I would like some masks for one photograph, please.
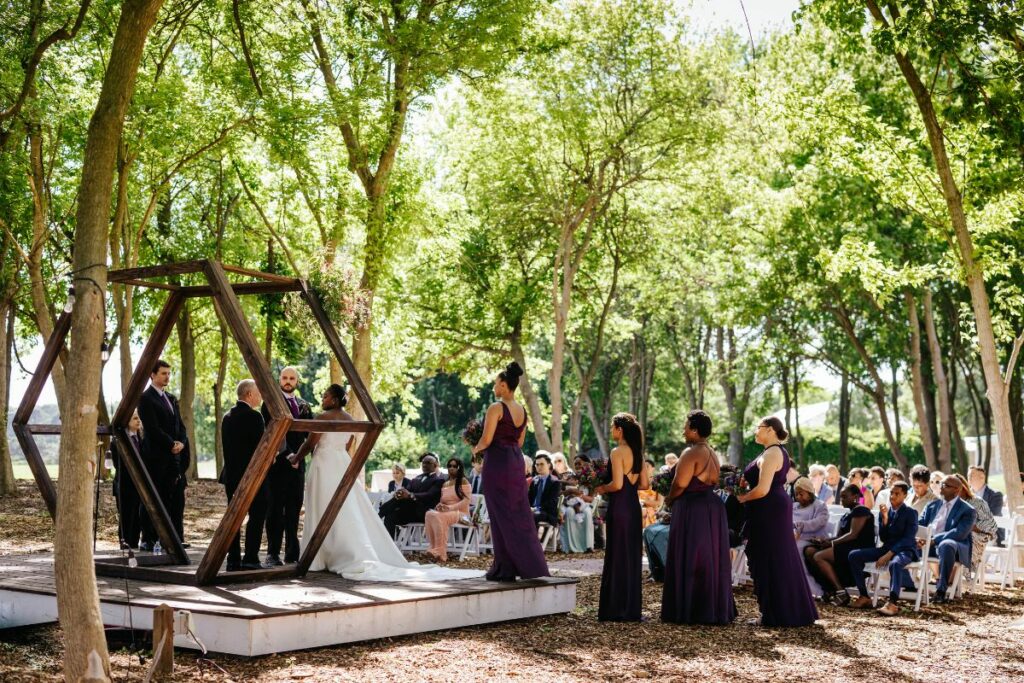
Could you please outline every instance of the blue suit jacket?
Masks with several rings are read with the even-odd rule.
[[[916,535],[918,527],[918,515],[915,509],[905,503],[897,509],[890,509],[888,515],[888,524],[880,525],[879,537],[882,542],[882,551],[895,553],[908,552],[917,558],[921,555],[916,543]]]
[[[935,547],[944,540],[952,540],[958,543],[959,549],[959,555],[964,565],[970,565],[971,561],[972,538],[971,533],[974,526],[977,514],[975,509],[961,499],[957,498],[953,505],[945,522],[945,529],[941,530],[932,537],[932,542]],[[928,504],[920,521],[921,526],[929,526],[936,517],[945,501],[939,499]]]
[[[986,485],[982,492],[982,497],[988,506],[993,515],[998,517],[1003,515],[1004,497],[1003,493],[990,488]]]

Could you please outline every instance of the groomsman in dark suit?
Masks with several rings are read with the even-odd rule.
[[[152,369],[150,386],[143,392],[137,410],[143,426],[143,442],[144,464],[171,519],[172,525],[179,538],[183,541],[183,521],[185,502],[186,473],[190,462],[190,451],[186,429],[181,417],[178,399],[166,391],[171,375],[170,365],[162,359],[157,361]],[[144,510],[142,514],[142,550],[151,550],[158,539],[152,521]]]
[[[558,501],[561,491],[560,481],[551,474],[552,466],[550,457],[545,454],[538,454],[535,459],[534,464],[537,474],[530,483],[528,494],[536,524],[545,523],[555,526],[558,524]]]
[[[120,540],[122,549],[138,550],[141,532],[141,499],[134,482],[121,462],[121,452],[119,448],[112,448],[112,460],[116,469],[113,481],[113,493],[118,507]],[[137,410],[132,415],[127,426],[128,448],[134,447],[144,462],[146,457],[143,449],[141,429],[142,423]]]
[[[289,431],[267,476],[269,495],[269,504],[266,523],[267,541],[267,566],[280,566],[285,563],[296,563],[299,557],[298,523],[304,495],[305,469],[305,458],[298,462],[298,466],[294,468],[287,458],[290,454],[297,452],[307,436],[307,432]],[[299,380],[297,369],[289,366],[282,369],[279,376],[279,385],[292,416],[296,419],[314,419],[310,405],[295,393]],[[269,413],[264,402],[261,412],[265,421],[270,421]],[[285,553],[283,563],[280,554],[283,534]]]
[[[258,409],[262,398],[254,379],[240,381],[236,389],[237,402],[224,417],[222,423],[222,439],[224,455],[224,464],[219,481],[224,484],[229,504],[232,499],[265,430],[264,418]],[[240,533],[235,535],[227,555],[227,570],[261,569],[259,554],[267,511],[268,487],[265,479],[253,500],[248,513],[245,535],[245,556],[241,556]]]

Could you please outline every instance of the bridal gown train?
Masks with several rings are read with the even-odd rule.
[[[484,577],[484,571],[454,569],[408,562],[391,539],[361,486],[355,485],[350,491],[337,517],[310,567],[310,571],[332,571],[350,580],[388,582],[427,581],[446,581]],[[305,514],[301,547],[304,551],[351,460],[345,446],[354,434],[344,432],[322,434],[311,461],[305,485]]]

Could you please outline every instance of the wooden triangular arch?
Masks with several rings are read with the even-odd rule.
[[[97,561],[97,573],[118,576],[132,575],[149,580],[203,585],[305,575],[366,461],[384,424],[336,329],[332,326],[315,294],[304,280],[224,265],[214,260],[200,260],[109,272],[108,282],[134,286],[156,287],[170,292],[109,427],[99,426],[98,434],[112,434],[124,467],[135,484],[167,555],[141,558],[139,567],[129,567],[118,561]],[[262,395],[270,417],[266,430],[195,572],[183,571],[190,561],[138,453],[126,435],[127,424],[149,379],[150,371],[163,349],[187,298],[210,296],[223,316]],[[220,574],[220,569],[229,548],[275,458],[278,448],[289,431],[317,432],[346,431],[366,433],[323,516],[295,566]],[[239,301],[239,294],[277,293],[298,291],[318,324],[343,371],[366,419],[361,421],[293,420]],[[51,516],[58,514],[55,489],[34,439],[35,434],[60,434],[60,425],[29,424],[32,411],[62,349],[70,327],[70,314],[61,314],[12,424]],[[152,278],[191,273],[204,273],[207,286],[184,286],[148,281]],[[258,278],[256,282],[230,283],[227,272]]]

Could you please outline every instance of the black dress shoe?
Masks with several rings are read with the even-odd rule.
[[[284,564],[278,556],[268,555],[264,564],[269,567],[274,567],[283,566]]]
[[[187,549],[191,548],[191,544],[186,542],[183,542],[181,545],[183,549]]]
[[[226,572],[236,572],[241,570],[241,566],[237,563],[229,562],[226,567]]]
[[[945,591],[937,591],[931,599],[931,602],[935,604],[944,604],[949,602],[948,598]]]
[[[251,562],[243,561],[240,566],[242,570],[255,570],[264,569],[263,565],[258,562]]]

